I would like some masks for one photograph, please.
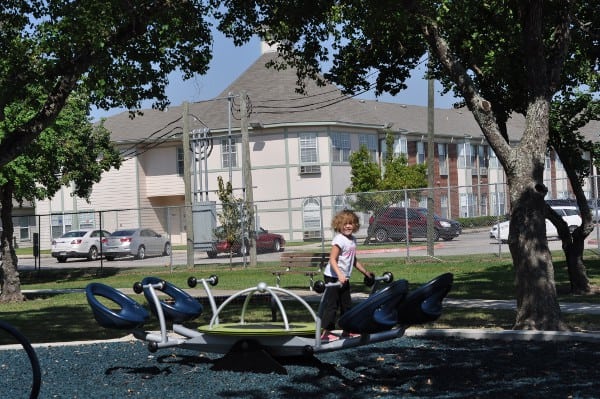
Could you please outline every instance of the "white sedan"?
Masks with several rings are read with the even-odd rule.
[[[552,209],[559,214],[568,225],[571,232],[577,227],[581,225],[582,220],[580,216],[578,208],[574,206],[553,206]],[[504,242],[508,241],[509,227],[509,220],[498,224],[494,225],[490,231],[490,238]],[[547,238],[558,238],[558,232],[555,226],[546,218],[546,234]]]
[[[59,237],[52,240],[51,255],[56,258],[59,263],[64,263],[69,258],[86,258],[91,261],[98,259],[101,249],[101,245],[106,244],[107,237],[111,234],[107,231],[97,229],[95,230],[73,230],[66,233]]]

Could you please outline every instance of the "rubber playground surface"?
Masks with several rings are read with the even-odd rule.
[[[597,398],[600,391],[597,366],[600,362],[600,345],[596,342],[551,342],[479,340],[448,338],[403,338],[346,350],[324,353],[308,359],[297,358],[281,360],[288,374],[269,374],[212,370],[217,355],[177,348],[163,349],[151,354],[145,344],[138,340],[55,346],[37,346],[36,350],[42,369],[42,384],[39,398],[244,398],[253,399],[276,398],[544,398]],[[1,368],[0,398],[29,398],[23,387],[28,388],[28,368],[21,371],[13,369],[8,379]],[[12,350],[1,350],[0,366],[4,367],[14,354]]]

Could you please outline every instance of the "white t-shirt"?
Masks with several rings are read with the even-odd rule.
[[[338,266],[341,272],[344,273],[347,278],[350,278],[355,260],[356,254],[356,239],[353,235],[349,237],[339,233],[334,236],[331,244],[340,247],[340,252],[338,258]],[[338,278],[338,277],[329,262],[324,271],[324,275],[329,277]]]

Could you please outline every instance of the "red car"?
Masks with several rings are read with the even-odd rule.
[[[282,235],[269,232],[261,227],[256,232],[256,246],[257,252],[279,252],[284,250],[285,244],[286,242]],[[220,253],[228,253],[232,252],[235,254],[242,255],[244,250],[246,255],[249,253],[249,245],[247,241],[245,246],[242,246],[241,240],[235,241],[232,245],[226,241],[222,240],[214,243],[213,246],[213,250],[207,252],[208,258],[215,258]]]

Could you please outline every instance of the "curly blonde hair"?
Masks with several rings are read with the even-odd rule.
[[[332,221],[331,226],[334,231],[338,233],[342,231],[344,225],[350,223],[354,225],[353,232],[359,231],[360,226],[359,219],[357,215],[353,211],[349,210],[343,210],[334,216]]]

